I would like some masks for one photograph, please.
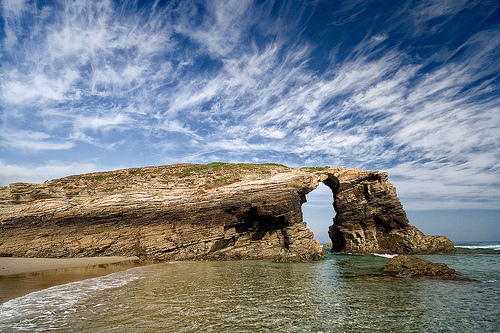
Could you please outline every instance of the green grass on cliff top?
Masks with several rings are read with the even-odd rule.
[[[259,165],[262,166],[276,166],[280,167],[289,168],[288,167],[282,164],[274,163],[264,163],[260,164],[244,163],[237,163],[217,162],[212,162],[205,165],[214,169],[227,168],[232,168],[236,167],[249,168],[254,167]]]
[[[47,181],[42,184],[25,184],[25,195],[32,196],[55,197],[63,195],[69,198],[76,196],[96,196],[100,194],[119,193],[133,189],[140,189],[149,188],[147,184],[160,184],[162,188],[169,188],[182,187],[204,191],[238,182],[253,177],[259,179],[275,173],[289,172],[294,169],[280,163],[263,163],[259,164],[245,163],[212,162],[207,164],[178,164],[124,169],[104,172],[97,172],[79,175],[74,175],[58,179]],[[329,167],[306,167],[298,168],[299,170],[311,173],[324,170]]]
[[[215,178],[217,184],[225,184],[237,181],[238,175],[256,172],[260,174],[271,174],[273,169],[278,172],[285,172],[293,168],[277,163],[263,163],[259,164],[247,163],[232,163],[215,161],[207,164],[178,164],[158,166],[152,166],[137,168],[133,168],[104,172],[98,172],[82,175],[75,175],[53,180],[50,183],[54,184],[62,182],[65,186],[69,186],[74,182],[80,182],[80,180],[87,182],[103,184],[115,181],[124,182],[134,182],[142,178],[149,177],[170,177],[177,178],[206,177]],[[324,170],[329,166],[317,167],[302,167],[297,169],[311,173]]]

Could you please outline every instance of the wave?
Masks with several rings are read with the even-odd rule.
[[[496,243],[489,243],[491,244],[485,243],[467,243],[461,244],[460,243],[456,244],[457,247],[473,249],[477,249],[496,250],[500,250],[500,244]]]
[[[371,253],[375,256],[377,256],[387,258],[393,258],[398,255],[396,254],[387,254]]]
[[[46,317],[60,311],[75,312],[79,303],[94,296],[99,293],[107,289],[118,288],[142,278],[139,270],[145,267],[138,267],[129,269],[125,271],[114,273],[108,275],[65,284],[52,287],[31,293],[8,301],[0,305],[0,330],[6,325],[26,320],[36,322],[39,318]]]

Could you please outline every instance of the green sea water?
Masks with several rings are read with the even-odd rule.
[[[32,331],[89,332],[498,332],[500,327],[500,255],[437,255],[424,257],[435,262],[444,262],[463,275],[479,281],[443,281],[423,279],[396,279],[376,276],[387,262],[387,258],[371,255],[363,256],[326,254],[322,261],[306,263],[277,263],[266,261],[175,262],[138,267],[104,276],[52,287],[10,300],[0,306],[0,332]]]

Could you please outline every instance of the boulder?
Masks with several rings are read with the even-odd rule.
[[[410,257],[403,255],[399,255],[389,259],[384,268],[384,272],[385,274],[397,277],[427,277],[431,278],[453,280],[460,279],[455,270],[450,268],[445,263],[434,263],[425,259],[414,257]]]

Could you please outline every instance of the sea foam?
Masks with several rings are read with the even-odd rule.
[[[385,254],[373,253],[374,256],[377,256],[387,258],[393,258],[398,255],[396,254]]]
[[[134,281],[141,279],[140,270],[145,267],[135,267],[128,270],[110,274],[105,276],[59,285],[31,293],[8,301],[0,305],[0,330],[7,324],[15,322],[28,324],[23,328],[29,328],[29,323],[35,322],[42,317],[46,319],[57,312],[69,313],[76,312],[77,304],[96,295],[105,290],[122,287]]]
[[[457,247],[473,249],[482,249],[493,250],[495,251],[500,250],[500,244],[496,243],[489,244],[487,243],[467,243],[463,244],[456,244]]]

